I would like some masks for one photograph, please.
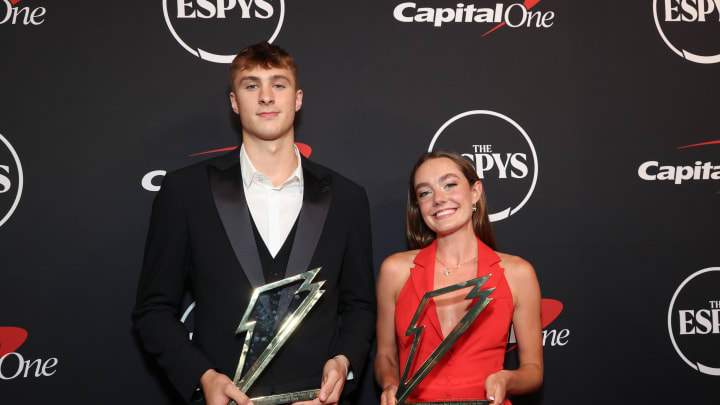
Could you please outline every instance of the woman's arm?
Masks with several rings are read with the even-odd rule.
[[[515,370],[502,370],[489,376],[485,383],[487,399],[494,399],[493,404],[502,404],[506,393],[515,394],[522,394],[532,392],[538,389],[542,385],[543,375],[542,336],[541,317],[541,298],[540,289],[534,269],[528,262],[518,257],[500,254],[502,261],[500,265],[505,269],[505,275],[514,298],[514,311],[512,320],[518,347],[519,368]]]
[[[395,335],[395,322],[394,317],[396,300],[402,288],[409,277],[413,259],[417,251],[398,253],[387,258],[381,266],[380,273],[377,284],[377,302],[378,306],[376,330],[377,336],[377,351],[374,368],[376,380],[383,390],[381,397],[381,405],[394,405],[399,382],[399,370],[397,345]]]

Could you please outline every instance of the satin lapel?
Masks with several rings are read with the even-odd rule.
[[[331,201],[330,184],[330,175],[319,178],[311,171],[312,163],[306,160],[302,161],[304,182],[303,203],[298,219],[297,229],[291,250],[285,277],[290,277],[309,270],[310,262],[317,247],[325,222]],[[285,294],[280,299],[278,309],[279,318],[283,317],[292,300],[293,295]],[[327,271],[330,269],[324,269],[319,274],[318,279],[322,280],[323,271]]]
[[[239,162],[223,170],[214,167],[208,167],[209,180],[215,204],[231,246],[242,269],[254,289],[265,284],[258,252],[252,229],[250,216],[243,190]]]
[[[298,225],[292,247],[285,276],[289,277],[309,270],[310,262],[317,247],[331,203],[330,180],[330,175],[320,178],[316,177],[311,171],[305,168],[309,165],[303,160],[304,191],[302,207],[298,219]],[[323,267],[323,262],[318,264]]]
[[[411,279],[413,284],[413,288],[420,303],[424,294],[434,290],[434,266],[436,251],[436,242],[433,243],[420,251],[414,260],[415,266],[411,271]],[[427,305],[425,309],[426,319],[429,319],[432,328],[439,339],[443,341],[443,336],[442,331],[434,302],[431,300]]]

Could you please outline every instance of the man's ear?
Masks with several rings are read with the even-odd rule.
[[[303,91],[299,89],[296,91],[296,95],[295,110],[296,112],[300,110],[302,105]]]
[[[231,103],[231,107],[235,113],[235,114],[239,114],[239,110],[235,93],[232,90],[229,94],[230,101]]]

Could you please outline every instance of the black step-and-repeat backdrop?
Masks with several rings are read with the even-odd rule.
[[[0,404],[167,404],[179,400],[156,365],[141,352],[132,333],[130,319],[152,201],[167,171],[191,164],[239,143],[228,100],[227,62],[242,46],[268,39],[290,50],[298,62],[305,99],[297,124],[297,139],[310,157],[345,174],[367,189],[371,206],[375,266],[393,252],[404,250],[405,185],[412,164],[422,152],[439,147],[456,149],[472,159],[485,184],[501,251],[522,256],[535,265],[543,293],[544,387],[537,393],[514,400],[517,404],[716,403],[720,392],[720,136],[717,130],[720,82],[720,0],[573,1],[551,0],[381,0],[211,0],[100,1],[0,0],[0,351]],[[366,372],[357,403],[369,405],[379,401],[370,371]],[[508,342],[509,363],[516,348]]]

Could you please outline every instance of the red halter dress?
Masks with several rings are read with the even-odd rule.
[[[489,297],[493,299],[407,399],[413,402],[476,400],[485,400],[485,381],[487,376],[502,369],[514,307],[512,295],[504,275],[504,269],[499,266],[500,259],[495,252],[478,239],[478,258],[477,277],[493,274],[480,289],[496,288]],[[436,241],[429,246],[421,250],[414,260],[415,266],[411,270],[411,274],[398,297],[395,310],[395,325],[401,373],[405,366],[413,340],[413,336],[404,336],[424,294],[434,289],[434,267],[436,251]],[[434,302],[431,298],[417,324],[425,325],[408,378],[412,376],[444,338]],[[505,404],[511,404],[506,398]]]

